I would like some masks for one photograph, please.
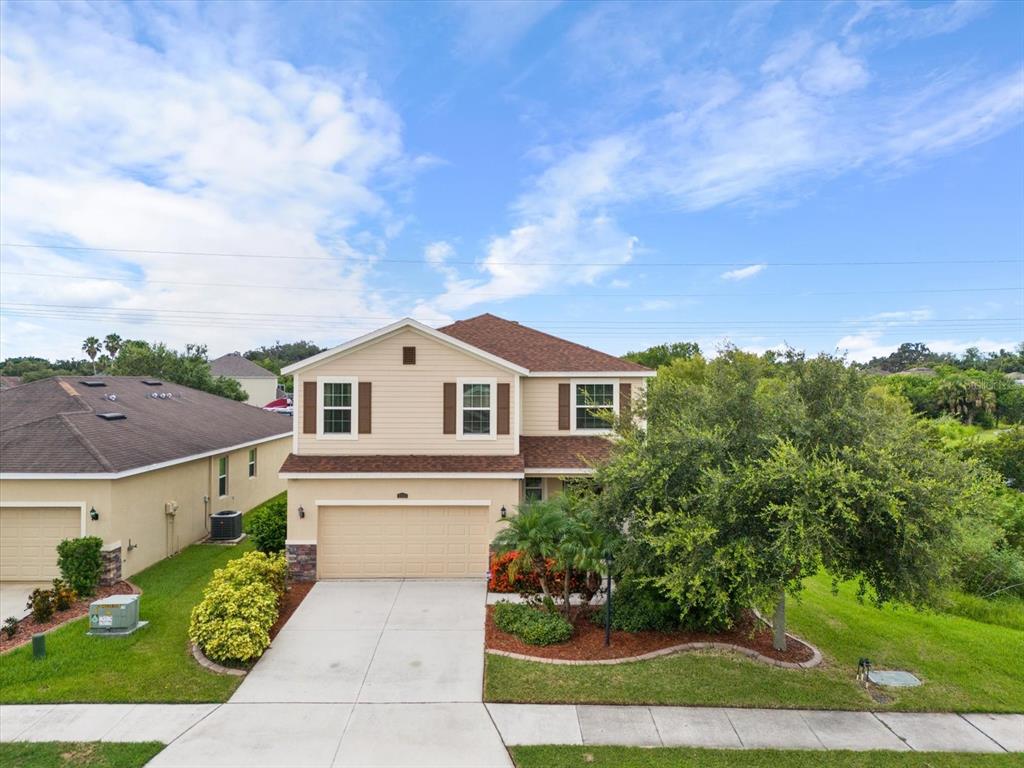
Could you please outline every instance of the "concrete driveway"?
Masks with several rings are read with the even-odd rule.
[[[506,750],[482,700],[486,585],[483,580],[318,582],[229,702],[181,736],[151,762],[150,766],[218,766],[372,766],[376,767],[421,766],[512,766]]]
[[[0,622],[11,616],[20,619],[28,615],[29,611],[26,607],[27,600],[32,591],[38,587],[50,587],[50,582],[0,582]]]

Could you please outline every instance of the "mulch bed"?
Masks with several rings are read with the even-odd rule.
[[[141,594],[140,590],[128,581],[119,581],[112,585],[98,587],[95,595],[79,599],[69,609],[55,613],[48,621],[40,623],[35,621],[31,614],[21,620],[13,637],[9,638],[4,634],[0,632],[0,653],[7,651],[29,642],[33,634],[45,632],[88,614],[89,605],[96,600],[113,595],[130,594]],[[1,622],[7,617],[0,617]]]
[[[715,633],[680,631],[666,632],[647,631],[634,633],[612,630],[610,647],[604,645],[605,634],[603,626],[597,626],[590,620],[590,611],[579,610],[573,618],[574,635],[568,642],[546,646],[534,646],[525,643],[515,636],[502,631],[494,624],[492,616],[493,606],[488,606],[486,624],[486,648],[545,658],[567,660],[597,660],[627,658],[686,643],[709,642],[728,643],[754,650],[770,658],[787,662],[802,663],[811,660],[814,655],[810,647],[790,637],[785,652],[776,651],[772,646],[772,631],[751,613],[745,614],[730,631]]]
[[[316,582],[289,582],[285,593],[280,602],[278,619],[269,632],[271,640],[275,638],[288,620],[305,598]]]

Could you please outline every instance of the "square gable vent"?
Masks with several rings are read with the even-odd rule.
[[[94,380],[80,380],[79,383],[87,387],[105,387],[106,383],[102,381]]]
[[[106,412],[104,413],[97,413],[98,417],[107,421],[111,421],[122,420],[126,419],[126,414],[119,412]]]

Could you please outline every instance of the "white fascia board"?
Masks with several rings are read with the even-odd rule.
[[[525,468],[525,475],[549,476],[593,475],[595,470],[591,468]]]
[[[645,371],[570,371],[566,372],[552,371],[534,371],[530,373],[530,377],[540,378],[650,378],[657,375],[657,371],[647,370]]]
[[[179,458],[118,472],[102,473],[34,473],[12,472],[0,473],[0,480],[116,480],[141,474],[230,452],[291,436],[293,432],[289,431],[280,434]]]
[[[328,506],[357,507],[369,506],[374,507],[403,506],[483,506],[487,507],[491,506],[491,500],[472,500],[458,499],[454,500],[448,499],[444,500],[430,499],[413,499],[385,499],[381,500],[365,499],[321,500],[315,500],[314,504],[318,507]]]
[[[424,479],[523,479],[525,473],[521,472],[494,473],[488,472],[343,472],[281,472],[277,474],[280,479],[291,480],[313,479],[317,480],[330,479],[401,479],[405,480]]]
[[[405,328],[411,328],[425,335],[504,369],[523,375],[529,375],[529,370],[525,368],[439,331],[411,318],[405,318],[306,359],[290,365],[282,369],[282,375],[290,375],[316,365],[342,353],[348,352]]]

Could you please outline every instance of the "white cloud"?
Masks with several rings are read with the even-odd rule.
[[[801,79],[802,85],[812,92],[826,95],[846,93],[861,88],[867,84],[869,76],[863,62],[854,57],[845,55],[840,51],[838,46],[833,42],[821,46]]]
[[[766,269],[766,264],[756,264],[745,267],[725,272],[720,275],[722,279],[735,281],[742,280],[752,277]]]
[[[489,0],[485,2],[474,2],[465,0],[451,4],[457,16],[461,27],[457,48],[460,54],[468,58],[504,55],[513,47],[538,23],[560,4],[555,0]]]
[[[167,255],[3,249],[3,267],[6,271],[125,276],[135,280],[122,283],[4,276],[3,300],[37,304],[73,304],[150,312],[141,324],[105,317],[62,319],[62,330],[3,337],[4,355],[26,352],[64,356],[78,351],[73,337],[116,331],[124,336],[158,339],[177,345],[201,338],[214,353],[272,341],[288,327],[301,295],[301,313],[337,318],[323,327],[322,336],[343,337],[377,326],[392,310],[366,286],[366,273],[397,225],[388,201],[378,190],[406,179],[416,163],[403,152],[400,119],[362,76],[306,71],[264,57],[251,29],[213,31],[186,6],[167,7],[147,17],[148,44],[132,38],[133,26],[119,7],[66,6],[57,11],[33,4],[5,8],[0,90],[3,114],[0,224],[6,241],[78,244],[94,247],[288,255],[313,258],[287,261]],[[247,324],[196,320],[204,310],[251,312],[260,315]],[[338,295],[288,292],[283,286],[318,286],[342,283],[350,288],[339,311]],[[223,287],[233,282],[266,284],[266,289]],[[214,284],[209,288],[148,281],[184,281]]]

